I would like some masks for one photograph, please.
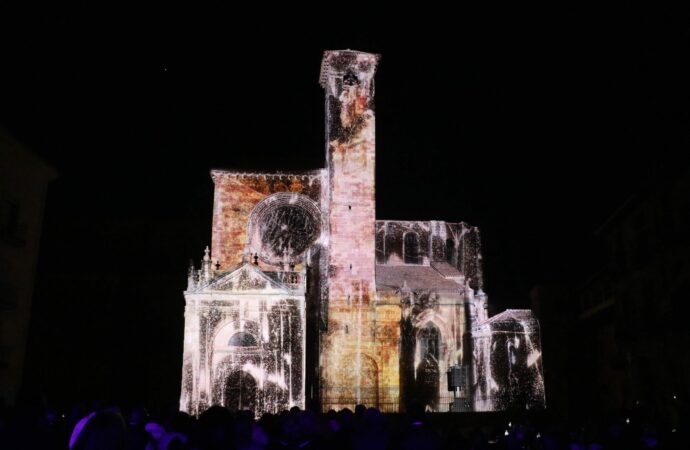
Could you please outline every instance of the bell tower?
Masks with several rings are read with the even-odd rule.
[[[378,55],[349,50],[325,52],[322,63],[320,82],[325,91],[327,172],[326,200],[328,211],[329,232],[327,329],[321,338],[321,388],[323,410],[351,407],[358,402],[373,406],[377,403],[379,376],[373,341],[375,316],[372,306],[375,300],[375,158],[374,75],[377,67]]]

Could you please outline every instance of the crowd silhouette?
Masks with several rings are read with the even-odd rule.
[[[411,406],[405,414],[382,414],[379,410],[358,405],[352,410],[330,411],[320,414],[294,407],[278,414],[265,414],[256,420],[252,411],[232,412],[222,406],[213,406],[196,417],[177,411],[152,414],[142,407],[132,407],[124,411],[117,407],[97,405],[90,408],[74,407],[69,413],[61,414],[52,408],[2,407],[0,414],[0,449],[87,450],[222,450],[387,450],[552,449],[585,450],[614,449],[619,450],[688,448],[681,423],[661,428],[637,418],[621,417],[606,424],[567,426],[551,422],[544,417],[522,416],[514,421],[508,419],[509,415],[487,415],[483,421],[481,414],[428,414],[420,407]]]

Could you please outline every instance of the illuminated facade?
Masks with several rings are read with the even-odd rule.
[[[249,173],[233,171],[211,171],[215,186],[211,256],[207,250],[201,269],[190,268],[189,286],[186,293],[184,357],[181,408],[195,414],[216,403],[235,409],[252,409],[257,413],[274,412],[293,406],[327,409],[351,408],[360,403],[395,412],[415,401],[434,411],[449,410],[446,370],[457,364],[467,367],[469,375],[461,393],[465,410],[489,410],[511,406],[512,390],[535,385],[527,407],[544,407],[538,327],[530,311],[520,311],[493,322],[486,316],[487,298],[482,289],[479,229],[466,224],[437,221],[377,221],[375,214],[375,139],[374,78],[379,56],[350,50],[325,52],[319,80],[326,93],[326,169],[295,173]],[[515,364],[529,365],[530,370],[517,371]],[[500,373],[507,372],[509,381],[502,385]],[[505,324],[514,324],[509,334]]]

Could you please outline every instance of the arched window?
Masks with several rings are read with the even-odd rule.
[[[405,233],[404,240],[404,264],[420,264],[419,243],[419,238],[417,234],[413,232]]]
[[[230,339],[228,345],[238,347],[250,347],[258,345],[256,340],[252,334],[245,332],[238,332],[233,334]]]
[[[421,359],[416,369],[415,384],[415,389],[418,400],[424,404],[426,409],[427,408],[437,412],[439,404],[439,389],[441,376],[439,370],[439,362],[441,346],[441,337],[439,329],[431,322],[427,322],[425,326],[419,330],[417,336]]]
[[[455,259],[455,241],[452,239],[448,238],[446,241],[445,246],[445,254],[447,262],[452,265],[455,265],[454,261]]]
[[[440,354],[440,331],[433,323],[429,322],[419,331],[419,342],[422,360],[432,356],[435,361],[438,361]]]

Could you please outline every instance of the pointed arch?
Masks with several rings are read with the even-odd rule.
[[[432,321],[428,321],[417,333],[417,337],[420,347],[420,356],[422,360],[428,357],[432,357],[435,361],[439,361],[440,357],[441,339],[441,334],[440,330]]]
[[[450,264],[454,266],[456,265],[455,245],[455,241],[451,238],[447,238],[445,242],[445,253],[446,261]]]
[[[410,231],[405,233],[403,239],[403,246],[404,264],[421,264],[420,243],[419,236],[415,231]]]

